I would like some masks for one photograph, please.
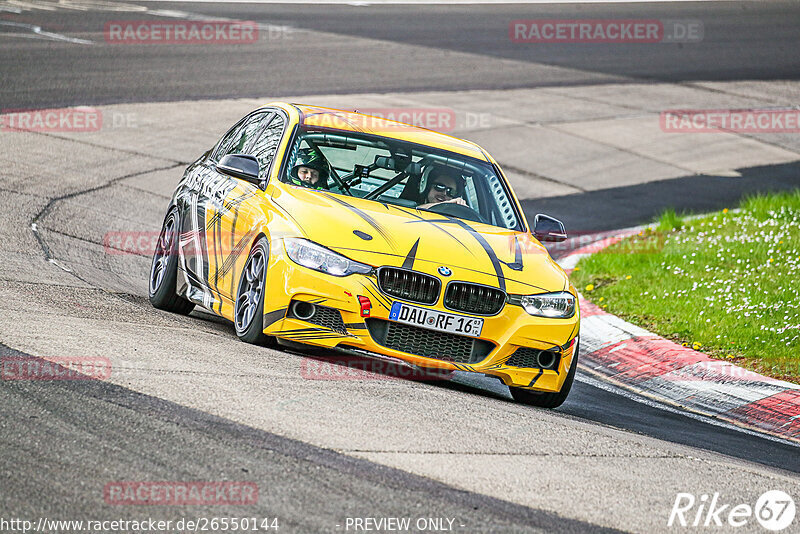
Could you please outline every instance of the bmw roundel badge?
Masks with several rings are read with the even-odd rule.
[[[438,269],[438,273],[446,277],[451,275],[452,273],[451,269],[445,266],[440,266]]]

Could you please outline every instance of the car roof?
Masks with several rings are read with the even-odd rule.
[[[344,131],[361,132],[432,147],[453,152],[483,161],[491,161],[481,147],[474,143],[431,130],[355,111],[348,111],[322,107],[299,104],[290,104],[299,111],[301,124]]]

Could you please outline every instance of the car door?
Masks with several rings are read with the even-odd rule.
[[[263,201],[263,191],[259,186],[244,180],[227,176],[215,170],[221,180],[229,184],[219,206],[214,206],[214,210],[205,221],[206,241],[209,263],[209,287],[223,299],[218,312],[223,313],[223,307],[235,299],[237,291],[236,283],[239,275],[236,271],[237,260],[249,253],[249,246],[260,227],[257,223],[264,218]],[[267,179],[286,125],[285,117],[280,112],[274,112],[259,118],[257,127],[246,133],[247,139],[244,144],[235,144],[226,152],[253,155],[259,162],[259,175],[263,182]],[[219,159],[226,154],[220,152]]]
[[[259,187],[219,172],[215,166],[225,154],[248,153],[260,133],[276,114],[273,110],[258,110],[243,119],[227,132],[207,157],[199,162],[188,171],[184,189],[181,237],[179,243],[181,251],[181,268],[185,272],[189,285],[186,295],[188,299],[212,310],[220,311],[220,293],[217,273],[225,258],[224,239],[223,231],[231,230],[230,226],[224,229],[220,223],[224,214],[239,203],[230,204],[230,195],[235,192],[244,199],[245,194],[252,195]]]

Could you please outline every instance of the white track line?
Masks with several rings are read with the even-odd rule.
[[[576,374],[575,380],[648,406],[654,408],[688,417],[705,423],[721,427],[764,439],[800,448],[800,444],[773,435],[755,431],[708,416],[689,411],[684,408],[673,407],[658,400],[646,397],[636,392],[619,387],[592,375],[588,369],[581,366],[578,367],[585,372]]]
[[[579,363],[579,368],[584,372],[576,375],[575,379],[607,391],[653,407],[676,413],[711,424],[793,446],[800,447],[800,443],[771,434],[754,430],[718,419],[714,414],[703,413],[677,401],[634,386],[629,387],[612,382],[593,370]],[[616,326],[619,334],[623,334],[626,339],[644,335],[656,335],[626,322],[614,315],[605,313],[602,315],[594,315],[581,320],[583,324],[589,322],[588,330],[592,331],[610,322],[609,326]],[[591,255],[592,252],[582,253],[581,250],[591,248],[591,243],[578,248],[555,261],[563,268],[573,268],[579,259]],[[609,238],[608,234],[619,235],[627,233],[641,231],[649,227],[654,227],[657,223],[637,226],[598,235],[598,242]],[[590,347],[590,352],[618,341],[609,338],[609,332],[601,332],[598,338],[604,342],[596,347]],[[683,217],[683,220],[694,220],[708,216],[708,214],[696,214]],[[787,388],[794,389],[800,387],[794,384],[786,383]],[[588,336],[587,342],[592,337]],[[736,212],[741,211],[737,207]]]
[[[43,31],[41,27],[30,24],[5,21],[0,21],[0,26],[5,26],[24,29],[32,32],[32,34],[20,33],[22,34],[12,33],[3,33],[4,36],[27,38],[36,38],[46,40],[51,40],[90,45],[95,43],[92,41],[69,37],[55,33]]]

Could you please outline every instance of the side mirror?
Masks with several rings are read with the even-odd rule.
[[[253,156],[241,154],[230,154],[224,156],[216,166],[219,171],[233,177],[245,180],[256,185],[260,185],[259,172],[260,167],[257,159]]]
[[[552,217],[542,214],[536,214],[534,219],[533,230],[534,237],[540,241],[545,242],[561,242],[567,239],[565,228],[562,222]]]

